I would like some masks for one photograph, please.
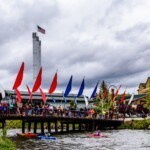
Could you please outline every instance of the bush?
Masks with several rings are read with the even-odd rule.
[[[7,124],[7,129],[13,129],[11,128],[15,129],[13,128],[17,129],[15,128],[21,128],[22,126],[22,121],[20,120],[9,120],[5,123]]]
[[[147,119],[143,120],[133,120],[124,122],[119,128],[120,129],[148,129],[148,128],[150,125],[150,119],[145,120]]]
[[[0,150],[15,150],[15,145],[10,139],[6,138],[0,137]]]

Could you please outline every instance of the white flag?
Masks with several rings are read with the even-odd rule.
[[[0,91],[2,95],[2,98],[5,98],[6,95],[5,94],[4,88],[0,85]]]
[[[86,107],[88,106],[88,100],[86,96],[84,94],[84,98]]]
[[[132,101],[134,97],[134,93],[133,92],[128,103],[129,106]]]

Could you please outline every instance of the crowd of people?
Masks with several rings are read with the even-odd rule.
[[[14,102],[8,103],[0,101],[0,115],[13,115],[32,116],[38,116],[36,115],[43,116],[52,116],[71,117],[82,117],[91,118],[110,119],[116,119],[130,117],[134,116],[139,117],[145,117],[149,115],[149,110],[145,108],[141,105],[138,105],[136,109],[131,107],[131,106],[122,105],[116,108],[110,109],[109,111],[100,113],[95,110],[97,109],[91,108],[86,108],[75,109],[68,107],[63,108],[61,104],[57,107],[53,106],[49,104],[43,104],[42,102],[38,104],[34,104],[30,102],[26,103],[20,103]]]
[[[68,107],[63,108],[62,105],[60,105],[57,107],[53,106],[49,104],[43,104],[42,102],[38,104],[34,104],[30,102],[24,104],[22,103],[16,103],[18,102],[12,103],[8,103],[0,102],[0,115],[14,114],[14,115],[31,116],[37,115],[46,116],[50,115],[63,116],[71,116],[82,117],[86,117],[88,114],[88,109],[79,109],[77,110],[71,109]],[[90,111],[89,112],[90,114]]]

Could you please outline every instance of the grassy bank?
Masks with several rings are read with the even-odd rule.
[[[15,150],[16,148],[14,143],[8,138],[6,136],[7,129],[3,129],[0,134],[1,134],[0,137],[0,150]]]
[[[13,150],[17,149],[15,148],[15,144],[9,139],[5,137],[0,137],[0,150]]]
[[[125,121],[124,124],[123,124],[117,129],[149,129],[150,127],[150,119],[146,119],[144,120],[137,120]]]
[[[7,119],[6,124],[7,129],[15,129],[22,128],[22,121],[20,120],[8,120]]]

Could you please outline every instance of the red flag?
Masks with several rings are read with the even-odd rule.
[[[39,26],[37,26],[38,30],[38,32],[40,32],[44,34],[45,34],[45,29],[44,29]]]
[[[41,88],[39,88],[41,93],[41,94],[44,104],[47,100],[46,95],[44,93]]]
[[[57,71],[54,77],[49,90],[49,94],[52,94],[55,90],[57,86]]]
[[[29,96],[30,101],[32,98],[32,94],[27,84],[26,86],[28,90]]]
[[[113,100],[114,101],[118,95],[119,91],[121,87],[121,85],[120,85],[115,94]]]
[[[22,99],[21,95],[18,89],[15,89],[16,95],[19,103],[21,103]]]
[[[125,90],[120,99],[120,103],[124,103],[123,102],[125,98],[126,92]]]
[[[23,77],[24,67],[24,63],[23,61],[19,71],[14,84],[13,89],[17,89],[21,84]]]
[[[107,94],[107,90],[106,88],[103,92],[103,98],[106,98]]]
[[[41,86],[42,78],[42,67],[41,67],[37,77],[34,84],[32,91],[32,92],[36,92],[39,88]]]

